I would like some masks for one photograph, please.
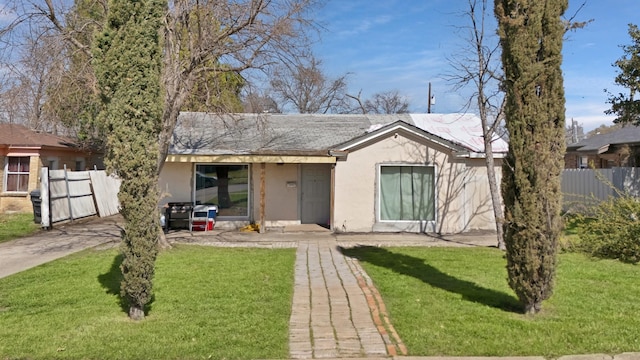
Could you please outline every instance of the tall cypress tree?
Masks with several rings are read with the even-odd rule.
[[[495,0],[495,13],[498,21],[505,81],[506,101],[505,114],[510,143],[503,171],[502,188],[505,210],[504,230],[509,284],[520,300],[526,313],[537,313],[541,308],[542,301],[548,299],[552,294],[555,275],[557,244],[562,226],[560,214],[561,206],[560,174],[563,168],[565,103],[561,66],[562,58],[561,53],[564,29],[561,17],[568,5],[568,0]]]
[[[107,128],[107,151],[105,161],[108,169],[116,173],[122,181],[119,196],[121,211],[126,223],[122,235],[122,246],[123,262],[121,266],[123,277],[120,291],[129,304],[129,316],[137,321],[145,317],[144,308],[152,299],[152,284],[160,227],[157,207],[158,201],[158,162],[159,150],[158,139],[162,122],[162,95],[160,82],[162,66],[161,27],[167,4],[165,0],[109,0],[107,21],[102,32],[94,40],[94,65],[105,109],[100,116]]]

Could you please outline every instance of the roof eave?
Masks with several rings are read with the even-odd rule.
[[[452,150],[453,151],[464,151],[465,147],[440,138],[426,131],[400,121],[396,122],[354,139],[343,144],[336,146],[336,150],[347,151],[377,138],[383,137],[400,130],[405,131],[411,134],[428,140],[439,145]]]

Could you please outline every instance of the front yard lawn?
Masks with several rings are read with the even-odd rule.
[[[192,246],[180,246],[160,253],[156,266],[155,300],[151,305],[146,319],[141,322],[132,322],[128,318],[119,300],[120,258],[116,250],[88,250],[0,280],[0,358],[59,359],[242,359],[288,358],[288,326],[293,285],[295,250],[233,249]]]
[[[487,356],[534,355],[553,357],[570,354],[615,353],[640,351],[640,316],[640,267],[609,260],[594,260],[580,254],[560,254],[555,292],[551,299],[543,303],[543,311],[534,317],[519,314],[517,298],[506,282],[506,262],[500,250],[481,248],[386,248],[362,247],[344,250],[347,255],[357,257],[381,293],[393,324],[411,355]]]
[[[32,213],[17,213],[15,214],[0,214],[0,243],[20,237],[32,234],[38,231],[40,227],[38,224],[34,223],[34,218]]]

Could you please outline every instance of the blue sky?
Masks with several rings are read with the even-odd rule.
[[[437,98],[431,112],[449,113],[462,111],[469,95],[463,91],[454,91],[444,76],[452,71],[449,60],[465,43],[457,29],[462,25],[468,25],[468,19],[461,15],[468,7],[467,0],[327,0],[326,4],[317,14],[318,20],[323,23],[326,30],[315,47],[316,56],[323,61],[323,69],[332,77],[348,73],[349,93],[356,94],[362,89],[362,97],[366,98],[378,92],[396,90],[409,98],[412,112],[426,112],[427,104],[428,83],[432,82],[432,92]],[[607,108],[605,88],[611,91],[624,91],[613,84],[617,70],[610,65],[623,55],[620,45],[631,43],[627,30],[629,22],[640,25],[640,0],[578,0],[571,2],[565,17],[571,17],[582,4],[587,2],[577,15],[576,20],[594,19],[586,28],[569,33],[563,47],[563,66],[566,101],[566,117],[568,122],[572,118],[584,125],[586,132],[602,124],[611,125],[613,118],[603,113]],[[493,4],[489,4],[490,15],[493,22]]]

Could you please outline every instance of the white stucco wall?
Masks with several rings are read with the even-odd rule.
[[[163,167],[159,177],[160,199],[159,205],[162,206],[170,202],[188,202],[192,201],[193,167],[192,163],[183,162],[178,163],[166,162]]]
[[[340,232],[407,231],[417,232],[422,231],[444,233],[455,233],[473,230],[496,230],[484,159],[457,158],[448,148],[403,131],[383,137],[350,150],[346,161],[338,161],[335,166],[334,193],[334,230]],[[378,221],[378,187],[379,165],[423,165],[434,166],[436,178],[436,223],[425,229],[424,225],[382,222]],[[265,168],[265,219],[267,227],[300,224],[300,164],[287,164],[266,163]],[[188,162],[166,162],[160,177],[160,188],[163,195],[160,203],[192,201],[193,164]],[[251,164],[250,199],[250,220],[258,222],[260,218],[260,163]],[[495,164],[499,180],[501,173],[499,159]]]
[[[265,166],[265,221],[267,227],[282,226],[300,223],[299,208],[299,164],[285,164],[267,163]],[[253,167],[253,206],[253,217],[254,221],[258,222],[260,218],[260,208],[261,164],[254,164]]]
[[[406,164],[435,166],[436,182],[436,218],[435,227],[426,228],[426,232],[455,233],[475,229],[495,229],[495,225],[487,220],[492,219],[490,208],[490,199],[486,182],[486,170],[482,159],[474,160],[457,158],[451,154],[449,149],[434,143],[425,144],[425,140],[402,131],[351,150],[346,161],[340,161],[336,164],[335,181],[334,231],[342,232],[405,231],[425,231],[415,224],[399,223],[390,224],[378,222],[378,177],[379,165]],[[468,167],[470,161],[476,163]]]
[[[465,204],[467,204],[466,209],[468,213],[467,218],[468,219],[465,230],[496,230],[495,223],[495,218],[487,174],[487,170],[484,159],[473,159],[468,161],[468,166],[472,169],[467,179]],[[500,192],[500,185],[502,176],[501,159],[495,159],[495,171],[497,180],[498,190]]]

